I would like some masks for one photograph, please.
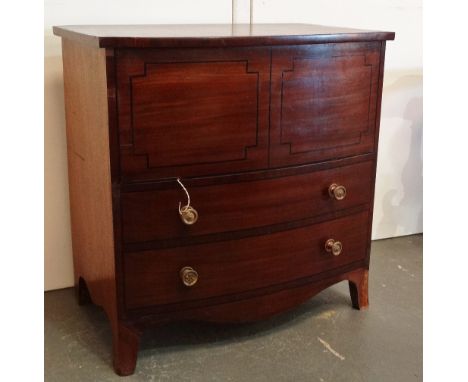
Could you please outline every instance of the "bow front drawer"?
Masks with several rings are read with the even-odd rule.
[[[364,259],[367,252],[368,231],[361,229],[368,224],[368,211],[358,214],[296,229],[278,232],[274,234],[258,236],[236,240],[167,249],[129,253],[125,254],[125,301],[128,309],[208,298],[241,292],[283,283],[316,274]]]
[[[160,187],[169,187],[165,189],[144,191],[126,192],[121,194],[123,238],[125,244],[148,242],[172,239],[180,240],[186,238],[203,235],[252,229],[296,221],[368,203],[370,202],[373,179],[373,162],[365,162],[331,169],[275,178],[229,183],[223,183],[208,185],[197,185],[196,181],[184,181],[191,198],[191,206],[197,211],[197,221],[193,224],[185,224],[179,215],[179,202],[186,203],[186,195],[176,181],[161,183]]]

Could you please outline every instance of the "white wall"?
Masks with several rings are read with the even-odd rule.
[[[253,14],[254,22],[270,23],[279,22],[297,22],[396,31],[396,40],[387,44],[387,55],[382,110],[381,131],[374,214],[373,239],[383,238],[422,232],[422,17],[421,0],[254,0]],[[215,23],[230,23],[232,6],[230,0],[68,0],[45,0],[45,290],[71,286],[73,281],[66,156],[65,124],[60,39],[52,35],[51,26],[73,24]],[[248,0],[235,0],[236,20],[248,21]]]

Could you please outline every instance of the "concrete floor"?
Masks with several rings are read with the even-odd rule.
[[[72,289],[47,292],[45,296],[45,381],[85,382],[90,381],[222,381],[316,381],[320,382],[343,381],[389,382],[422,381],[422,235],[410,236],[373,242],[372,247],[370,281],[370,308],[366,311],[358,311],[351,308],[347,282],[342,282],[326,290],[293,311],[260,323],[232,326],[219,326],[199,323],[173,324],[157,331],[146,332],[143,337],[135,374],[124,379],[115,375],[111,367],[111,342],[110,329],[102,310],[94,306],[78,307]]]

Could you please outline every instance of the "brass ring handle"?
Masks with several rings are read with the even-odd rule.
[[[183,223],[187,225],[193,225],[198,219],[198,212],[191,206],[190,205],[190,195],[187,190],[186,188],[181,181],[180,178],[177,178],[177,181],[182,188],[185,192],[187,196],[187,203],[186,205],[182,207],[180,201],[179,204],[179,215]]]
[[[180,208],[179,211],[180,216],[183,223],[187,225],[191,225],[195,223],[198,219],[198,212],[192,207],[187,205]]]
[[[191,287],[197,283],[198,279],[198,274],[193,268],[186,266],[187,267],[183,267],[180,271],[179,274],[184,285],[188,287]]]
[[[346,196],[347,192],[345,187],[342,185],[338,185],[334,183],[329,186],[328,190],[330,197],[331,197],[337,200],[343,200]]]
[[[340,241],[336,241],[333,239],[328,239],[325,244],[325,250],[330,253],[331,253],[335,256],[337,256],[341,254],[343,249],[343,246],[341,242]]]

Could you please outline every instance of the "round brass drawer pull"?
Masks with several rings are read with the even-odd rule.
[[[335,256],[337,256],[341,254],[343,249],[342,243],[340,241],[336,241],[333,239],[328,239],[325,244],[325,250],[330,253],[331,253]]]
[[[185,286],[191,287],[197,283],[198,279],[198,273],[192,268],[187,266],[187,267],[182,268],[179,273],[182,281]]]
[[[190,205],[190,195],[187,190],[186,188],[181,181],[179,177],[176,180],[182,188],[186,194],[187,198],[187,204],[183,206],[181,202],[179,202],[179,215],[183,223],[187,225],[192,225],[197,222],[198,218],[198,212],[191,206]]]
[[[182,207],[181,207],[179,212],[182,222],[187,225],[191,225],[195,223],[198,219],[198,213],[193,207],[189,206],[184,206]]]
[[[346,193],[347,193],[346,189],[344,186],[333,183],[329,186],[328,190],[330,197],[331,197],[337,200],[342,200],[346,197]]]

